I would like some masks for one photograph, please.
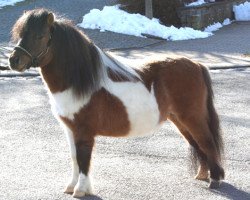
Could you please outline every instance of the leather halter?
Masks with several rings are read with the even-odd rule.
[[[20,50],[28,56],[31,60],[31,65],[30,65],[26,68],[28,69],[33,66],[34,67],[38,67],[39,63],[38,62],[39,58],[46,55],[48,53],[50,45],[51,45],[51,36],[50,34],[49,40],[47,44],[47,45],[46,49],[42,51],[36,56],[32,55],[29,51],[19,45],[15,46],[14,49],[15,50]]]

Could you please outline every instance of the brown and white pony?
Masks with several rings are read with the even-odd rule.
[[[142,136],[155,130],[160,124],[168,119],[176,125],[184,137],[194,149],[197,154],[196,158],[200,164],[196,179],[203,180],[210,179],[210,189],[219,187],[220,180],[224,178],[224,171],[221,165],[222,140],[220,130],[218,117],[213,104],[213,95],[210,77],[206,68],[185,58],[161,61],[146,64],[138,70],[123,65],[113,58],[105,53],[96,46],[81,32],[74,27],[69,21],[55,18],[53,13],[43,9],[38,9],[26,12],[20,17],[14,26],[12,32],[14,40],[19,41],[9,59],[11,68],[21,72],[31,67],[40,67],[40,71],[49,92],[53,112],[57,118],[64,126],[68,136],[73,164],[73,173],[71,181],[67,186],[65,192],[72,193],[74,197],[80,197],[91,193],[91,186],[89,176],[89,169],[92,151],[96,136],[100,135],[105,136],[123,137],[132,136]]]

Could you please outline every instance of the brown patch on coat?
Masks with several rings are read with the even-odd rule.
[[[65,90],[70,87],[70,85],[63,81],[63,75],[57,67],[54,67],[52,64],[51,66],[47,66],[41,67],[41,74],[43,79],[47,85],[51,93],[55,93],[64,91]]]
[[[94,137],[95,135],[110,136],[117,136],[115,137],[125,136],[129,133],[130,125],[127,112],[125,107],[121,101],[116,97],[111,94],[103,88],[97,92],[93,94],[89,103],[85,107],[80,110],[80,112],[74,115],[74,121],[70,120],[64,117],[60,117],[66,125],[72,130],[75,137],[90,137],[88,136]]]
[[[153,84],[153,86],[158,105],[160,113],[160,122],[167,120],[169,114],[173,112],[182,113],[193,104],[199,102],[204,102],[206,97],[205,92],[206,90],[202,75],[201,68],[199,65],[185,58],[178,59],[161,61],[150,63],[145,66],[140,70],[137,71],[140,75],[145,85],[150,92]],[[192,98],[189,97],[192,93]],[[203,93],[203,95],[200,94]]]

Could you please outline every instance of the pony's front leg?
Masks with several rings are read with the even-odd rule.
[[[76,153],[76,149],[75,145],[74,138],[72,131],[66,128],[65,129],[68,138],[68,142],[70,147],[71,158],[72,162],[72,174],[71,179],[68,183],[64,191],[65,193],[72,194],[74,191],[75,185],[77,184],[79,176],[79,167],[77,161]]]
[[[72,175],[71,179],[68,183],[64,191],[64,193],[71,194],[74,192],[75,185],[77,184],[79,175],[79,169],[76,158],[72,158],[72,166],[73,170],[72,171]]]
[[[92,194],[92,189],[89,176],[89,169],[92,151],[94,143],[94,139],[93,137],[87,138],[81,138],[81,136],[77,136],[76,138],[75,136],[76,151],[76,155],[77,161],[79,168],[79,176],[78,181],[74,189],[73,197],[78,197],[76,198],[82,197],[88,194]]]

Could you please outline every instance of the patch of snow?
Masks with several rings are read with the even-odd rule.
[[[5,6],[11,5],[12,6],[16,4],[18,2],[25,1],[23,0],[0,0],[0,9]]]
[[[216,23],[215,23],[206,27],[204,30],[206,32],[211,32],[219,30],[222,26],[222,24],[218,22]]]
[[[198,0],[196,1],[185,5],[188,7],[195,6],[197,6],[202,5],[208,3],[203,0]]]
[[[105,6],[102,10],[96,9],[91,10],[89,13],[84,16],[82,23],[78,24],[81,27],[88,29],[98,29],[102,32],[106,30],[115,32],[120,33],[142,37],[144,36],[141,34],[147,34],[157,36],[169,40],[183,40],[200,38],[204,38],[208,37],[212,35],[212,33],[195,30],[191,28],[187,27],[183,28],[177,28],[173,26],[167,27],[161,24],[159,20],[154,18],[153,19],[149,19],[146,17],[139,14],[130,14],[124,11],[119,9],[119,5],[115,6]]]
[[[231,22],[229,18],[228,18],[224,20],[222,24],[218,22],[208,26],[203,30],[206,32],[210,32],[210,33],[218,30],[224,26],[231,24]]]
[[[250,2],[247,2],[246,0],[246,2],[237,6],[235,6],[234,5],[233,10],[235,14],[235,19],[239,21],[250,21]]]
[[[222,26],[225,26],[231,24],[231,22],[229,18],[228,18],[224,20],[222,24],[224,25]]]

